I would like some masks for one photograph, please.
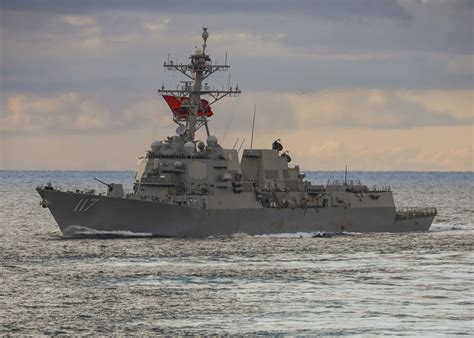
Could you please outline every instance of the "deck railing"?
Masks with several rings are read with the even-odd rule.
[[[368,187],[370,186],[362,185],[362,184],[360,180],[328,180],[327,185],[330,186],[343,186],[347,187],[347,191],[350,192],[388,192],[392,191],[390,185],[384,186],[379,186],[375,185]]]
[[[396,211],[396,218],[399,219],[406,219],[424,217],[428,217],[437,215],[437,209],[433,207],[424,208],[418,207],[403,207],[401,208],[397,208]]]
[[[337,180],[328,180],[327,185],[333,185],[340,186],[338,185],[351,186],[359,186],[361,185],[361,181],[359,180],[339,180],[335,179]]]

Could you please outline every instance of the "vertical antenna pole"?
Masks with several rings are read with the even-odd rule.
[[[347,183],[347,165],[346,163],[345,174],[345,183]]]
[[[225,63],[223,64],[227,65],[227,53],[226,51],[225,58]]]
[[[240,151],[245,141],[245,138],[244,138],[241,144],[240,145],[240,146],[237,151],[237,152],[241,152]]]
[[[236,140],[232,149],[236,149],[234,148],[236,147],[239,140],[239,136]]]
[[[251,142],[250,149],[253,149],[253,143],[254,129],[255,123],[256,107],[256,103],[254,106],[253,121],[252,125]]]

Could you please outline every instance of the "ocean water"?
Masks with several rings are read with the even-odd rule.
[[[439,212],[430,231],[421,233],[393,234],[349,234],[327,238],[312,238],[310,234],[288,234],[257,236],[237,235],[229,238],[187,239],[160,239],[123,233],[67,238],[62,236],[48,210],[41,208],[34,188],[49,181],[64,188],[85,187],[103,189],[93,178],[132,186],[133,172],[29,171],[0,171],[0,334],[27,335],[113,334],[218,334],[357,335],[364,336],[395,335],[452,336],[474,334],[474,173],[350,172],[349,179],[359,179],[368,184],[391,185],[398,206],[436,206]],[[307,172],[307,178],[317,183],[343,177],[342,172]]]

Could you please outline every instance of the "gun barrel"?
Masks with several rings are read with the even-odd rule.
[[[112,186],[112,185],[105,182],[101,180],[100,179],[94,178],[95,180],[105,185],[110,189],[114,188]]]

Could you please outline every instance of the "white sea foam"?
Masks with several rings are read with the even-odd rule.
[[[79,226],[70,226],[65,228],[63,232],[63,237],[75,237],[88,236],[92,237],[97,236],[97,237],[101,236],[122,237],[149,237],[154,234],[148,233],[143,233],[127,231],[107,231],[92,229],[87,227]]]
[[[474,229],[474,224],[465,224],[445,223],[433,223],[430,228],[429,230],[432,231],[446,231],[465,230],[472,231],[473,227]]]
[[[299,232],[295,233],[288,233],[268,234],[256,235],[253,237],[266,238],[305,238],[312,237],[313,233],[307,232]]]
[[[357,235],[361,233],[353,232],[342,232],[338,233],[326,232],[322,232],[316,231],[318,232],[307,232],[285,233],[265,234],[259,235],[255,235],[252,237],[263,238],[301,238],[322,237],[342,236],[351,235]]]

